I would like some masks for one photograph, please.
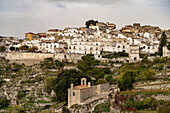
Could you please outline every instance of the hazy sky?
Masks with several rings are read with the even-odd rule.
[[[119,29],[126,24],[132,24],[135,22],[139,22],[143,25],[146,24],[150,24],[155,26],[159,26],[163,29],[170,29],[170,0],[0,0],[0,35],[7,36],[16,36],[22,38],[24,37],[24,33],[29,31],[37,33],[38,32],[45,32],[51,28],[57,28],[62,29],[66,27],[75,27],[84,26],[85,21],[91,19],[106,22],[108,21],[116,24]]]

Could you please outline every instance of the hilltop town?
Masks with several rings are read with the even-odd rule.
[[[116,24],[105,22],[107,23],[90,20],[86,22],[86,27],[74,28],[65,28],[64,30],[54,29],[50,29],[45,33],[33,33],[31,32],[25,33],[25,39],[21,40],[13,37],[0,37],[1,41],[0,45],[5,47],[6,52],[27,52],[45,53],[56,54],[56,59],[61,61],[66,59],[70,61],[75,59],[80,61],[81,55],[94,54],[96,59],[108,61],[106,59],[109,55],[115,57],[109,53],[114,53],[116,57],[116,55],[121,54],[117,60],[117,61],[130,62],[138,61],[145,55],[153,56],[157,56],[160,39],[163,32],[167,35],[167,41],[170,42],[170,30],[163,30],[157,26],[153,26],[147,25],[141,26],[140,23],[135,23],[132,25],[126,25],[120,29],[116,29]],[[166,46],[164,49],[163,56],[168,56],[170,55],[169,51]],[[77,59],[73,57],[76,55]],[[122,57],[122,59],[119,58]]]
[[[140,23],[133,23],[133,25],[126,25],[120,29],[116,29],[116,24],[108,22],[100,22],[93,20],[87,20],[84,27],[74,28],[65,28],[64,30],[56,29],[50,29],[45,33],[35,33],[31,32],[25,33],[25,39],[21,39],[14,37],[0,37],[0,112],[7,112],[11,113],[15,112],[20,113],[50,113],[103,113],[101,112],[110,113],[130,112],[147,113],[169,113],[170,99],[170,30],[164,30],[156,26],[147,25],[141,26]]]

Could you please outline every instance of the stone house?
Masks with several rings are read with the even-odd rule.
[[[140,60],[139,59],[139,46],[137,45],[132,44],[131,46],[130,44],[129,51],[129,56],[132,61]]]
[[[87,86],[87,83],[86,78],[82,78],[81,81],[81,85],[75,86],[75,88],[73,84],[71,84],[71,88],[68,89],[68,107],[69,109],[72,105],[76,104],[80,104],[87,99],[96,95],[98,95],[104,92],[110,91],[109,90],[109,83],[105,84],[100,84],[95,86],[91,86],[91,84],[89,81]]]

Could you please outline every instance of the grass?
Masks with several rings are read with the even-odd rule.
[[[110,102],[105,102],[107,103],[103,103],[96,106],[93,112],[94,113],[106,112],[110,112],[110,106],[111,106]]]
[[[66,104],[68,102],[60,102],[62,103],[58,103],[50,108],[54,109],[57,108],[58,108]]]
[[[50,102],[42,100],[38,100],[38,101],[35,102],[37,103],[50,103]]]
[[[158,113],[158,111],[154,110],[138,110],[137,113]]]
[[[44,95],[44,93],[37,93],[37,95]]]
[[[142,90],[140,91],[134,90],[130,91],[122,91],[121,90],[120,95],[144,95],[142,94],[149,95],[160,95],[158,94],[169,95],[170,94],[170,90]]]
[[[170,84],[170,81],[166,82],[158,83],[152,84],[148,84],[137,86],[136,87],[148,86],[161,85],[166,84]]]

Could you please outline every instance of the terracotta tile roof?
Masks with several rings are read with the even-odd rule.
[[[27,34],[35,34],[31,32],[27,32],[29,33],[24,33]]]
[[[82,89],[91,88],[86,85],[77,85],[79,86],[76,86],[75,85],[74,90],[78,90]]]

